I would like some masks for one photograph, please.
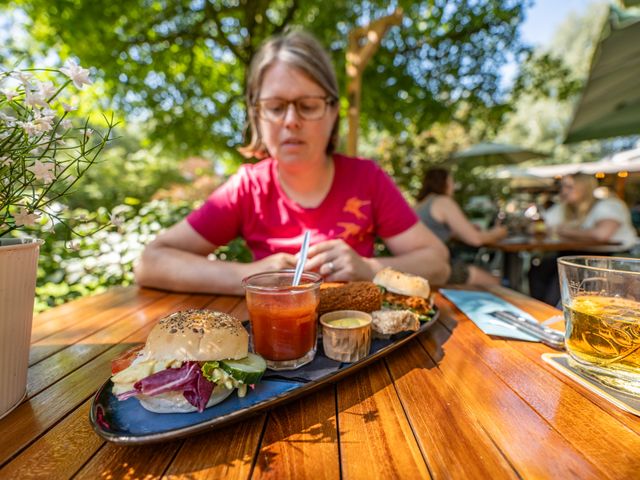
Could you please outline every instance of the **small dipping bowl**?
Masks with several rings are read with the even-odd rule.
[[[350,363],[355,362],[367,356],[371,348],[372,319],[371,315],[365,312],[350,310],[340,310],[323,314],[320,318],[322,329],[323,346],[325,355],[333,360]]]

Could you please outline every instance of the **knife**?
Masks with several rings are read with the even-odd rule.
[[[510,311],[502,310],[491,312],[488,314],[514,327],[523,332],[533,336],[538,339],[543,343],[555,349],[564,350],[564,335],[563,333],[545,326],[532,319],[524,317]]]

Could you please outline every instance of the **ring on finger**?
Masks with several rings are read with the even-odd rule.
[[[335,266],[333,262],[332,261],[328,261],[330,262],[326,263],[326,266],[329,272],[329,273],[333,273],[335,269]]]

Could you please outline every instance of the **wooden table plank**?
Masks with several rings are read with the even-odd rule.
[[[32,343],[30,353],[29,362],[31,366],[70,345],[78,342],[84,338],[94,333],[101,328],[105,328],[121,319],[130,315],[154,302],[167,296],[159,296],[157,292],[149,290],[142,290],[140,294],[126,302],[114,306],[110,308],[102,307],[97,309],[87,308],[83,311],[87,314],[79,315],[70,314],[69,319],[75,320],[73,329],[69,328],[60,330]]]
[[[225,480],[244,479],[249,478],[256,453],[261,440],[261,436],[266,420],[266,413],[225,428],[191,438],[186,440],[173,461],[165,473],[165,477],[169,479],[183,478],[185,475],[194,480],[217,479],[224,478]]]
[[[610,416],[606,411],[616,409],[611,405],[604,410],[576,392],[573,388],[554,377],[550,377],[543,367],[530,362],[505,342],[496,342],[471,330],[478,327],[465,321],[456,331],[456,339],[472,350],[480,350],[488,347],[494,350],[493,355],[484,355],[483,360],[498,376],[513,389],[546,420],[587,459],[603,468],[611,478],[629,478],[640,470],[640,458],[632,452],[640,452],[640,437],[625,425]],[[540,350],[552,350],[540,345]],[[611,451],[617,452],[615,457],[611,457]]]
[[[484,364],[483,357],[492,353],[488,347],[478,351],[466,347],[456,336],[459,325],[447,343],[446,353],[439,365],[444,380],[454,389],[475,413],[482,427],[490,436],[492,440],[520,475],[526,478],[564,478],[568,477],[591,478],[607,478],[607,473],[587,460],[549,424],[543,419],[488,367]],[[436,323],[433,328],[438,329],[444,328],[440,323]],[[428,352],[430,347],[427,342],[422,342]],[[539,448],[544,448],[544,453]]]
[[[519,477],[486,433],[473,411],[445,381],[437,366],[418,342],[412,342],[408,346],[392,354],[387,360],[396,388],[430,470],[434,478],[516,478]],[[445,346],[450,334],[444,329],[438,329],[434,334],[427,332],[423,337],[425,342],[434,342]]]
[[[338,384],[338,396],[341,466],[344,477],[349,479],[426,478],[430,475],[384,362],[380,361]]]
[[[77,474],[74,478],[81,479],[119,479],[123,478],[132,479],[150,479],[159,478],[166,469],[182,441],[175,441],[154,445],[122,447],[107,443]],[[147,461],[142,463],[135,461],[142,456]],[[124,449],[127,455],[122,454]]]
[[[289,478],[336,479],[340,477],[336,421],[335,386],[329,386],[294,403],[279,407],[270,412],[262,441],[253,472],[252,478],[278,479]]]
[[[540,357],[542,353],[552,351],[546,347],[536,342],[524,342],[502,341],[528,358],[527,359],[544,369],[573,390],[577,396],[583,397],[603,410],[610,416],[615,418],[637,434],[640,434],[640,418],[626,412],[611,405],[611,403],[583,387],[545,362]],[[491,290],[520,308],[530,312],[536,319],[543,320],[561,313],[559,310],[508,289],[500,287]],[[553,327],[563,331],[563,321],[550,325]]]
[[[131,288],[110,290],[102,294],[79,300],[81,306],[76,306],[74,301],[69,303],[34,316],[32,328],[31,341],[35,342],[55,333],[75,326],[80,320],[92,317],[97,312],[126,304],[137,298],[141,295],[153,297],[157,299],[166,296],[167,292],[145,289]]]
[[[69,478],[79,470],[82,466],[105,442],[94,433],[88,421],[89,411],[91,400],[87,400],[51,429],[47,434],[36,441],[17,458],[0,469],[0,478],[7,479],[48,479]]]

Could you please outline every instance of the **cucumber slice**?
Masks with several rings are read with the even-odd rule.
[[[266,362],[261,356],[251,353],[249,353],[247,357],[237,360],[224,360],[220,362],[220,368],[221,368],[237,380],[242,382],[247,385],[257,383],[265,372],[266,368]]]

